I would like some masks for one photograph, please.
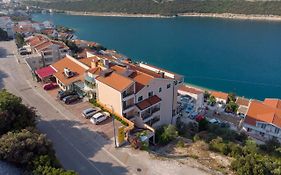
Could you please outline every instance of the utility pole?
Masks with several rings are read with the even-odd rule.
[[[111,108],[112,112],[111,110],[112,115],[111,113],[112,121],[113,128],[114,134],[114,140],[115,148],[117,148],[116,132],[115,125],[114,111],[113,107],[111,107],[113,106],[108,104]]]

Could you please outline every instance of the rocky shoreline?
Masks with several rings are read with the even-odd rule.
[[[75,15],[94,16],[101,16],[120,17],[134,17],[153,18],[164,18],[183,17],[202,17],[221,18],[228,19],[247,20],[252,20],[271,21],[281,21],[281,16],[273,15],[254,15],[256,14],[250,15],[242,14],[222,13],[180,13],[176,15],[170,16],[166,16],[158,14],[131,14],[125,13],[105,12],[82,12],[68,11],[63,12],[70,15]]]

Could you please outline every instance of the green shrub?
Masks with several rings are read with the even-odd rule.
[[[223,142],[223,139],[219,137],[216,137],[218,138],[212,140],[209,145],[209,148],[214,151],[219,152],[222,154],[227,155],[230,153],[230,149],[229,149],[227,144]]]
[[[162,145],[166,145],[167,144],[178,136],[178,131],[177,131],[175,126],[171,125],[165,125],[163,126],[157,130],[156,131],[156,139],[158,143]]]
[[[176,146],[179,147],[183,148],[185,145],[184,141],[181,139],[177,142]]]

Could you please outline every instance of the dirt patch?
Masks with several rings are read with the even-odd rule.
[[[230,166],[232,159],[226,156],[216,153],[209,151],[208,144],[203,141],[198,141],[194,143],[191,140],[187,139],[177,139],[166,146],[161,148],[157,150],[157,153],[161,154],[163,157],[170,158],[178,160],[179,163],[183,164],[187,164],[190,166],[195,167],[210,173],[213,174],[226,174],[231,175],[235,173],[231,171]],[[185,141],[184,142],[184,144],[179,144],[179,140]]]

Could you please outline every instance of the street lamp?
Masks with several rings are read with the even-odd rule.
[[[111,115],[112,119],[113,128],[114,134],[114,140],[115,148],[117,148],[116,134],[115,125],[115,119],[113,115]],[[112,106],[112,105],[109,104],[107,105],[111,107],[111,113],[114,114],[114,110]]]

